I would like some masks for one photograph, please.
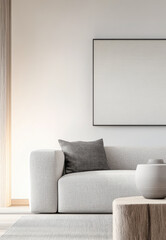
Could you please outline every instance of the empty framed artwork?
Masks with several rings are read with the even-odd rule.
[[[93,39],[93,126],[109,126],[113,125],[132,126],[159,126],[166,125],[166,39]]]

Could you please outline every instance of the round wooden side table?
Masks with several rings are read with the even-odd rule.
[[[114,200],[113,205],[113,240],[166,240],[166,199],[158,199],[154,200],[150,199],[146,199],[142,197],[128,197],[124,198],[119,198]]]

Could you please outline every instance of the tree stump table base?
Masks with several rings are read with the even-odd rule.
[[[166,240],[166,199],[156,200],[146,199],[142,197],[129,197],[123,198],[115,199],[113,203],[113,240]]]

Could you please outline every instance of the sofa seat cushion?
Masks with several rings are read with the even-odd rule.
[[[58,184],[58,211],[62,213],[112,213],[112,203],[115,198],[130,196],[139,195],[135,185],[135,170],[105,170],[101,171],[91,171],[87,172],[73,173],[65,175],[59,179]]]

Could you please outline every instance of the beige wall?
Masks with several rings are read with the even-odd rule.
[[[95,38],[162,38],[166,37],[166,27],[165,29],[166,17],[165,12],[166,6],[166,2],[161,0],[85,0],[13,0],[12,3],[12,198],[27,198],[29,185],[28,166],[30,152],[35,149],[46,148],[59,148],[57,141],[58,137],[68,140],[91,140],[103,137],[105,145],[165,145],[166,139],[166,127],[92,127],[92,39]]]

